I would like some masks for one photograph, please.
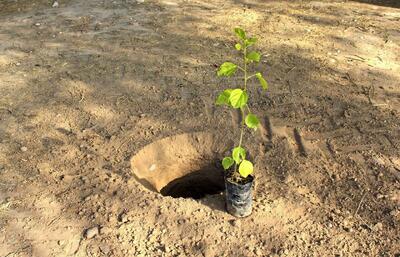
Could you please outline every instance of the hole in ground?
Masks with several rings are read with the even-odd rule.
[[[168,137],[154,142],[144,147],[135,155],[131,158],[131,165],[134,177],[144,186],[148,189],[158,192],[164,196],[200,199],[209,195],[215,195],[211,198],[219,197],[219,193],[223,191],[225,186],[223,175],[224,172],[220,160],[231,144],[221,139],[215,138],[212,134],[201,132],[196,132]]]
[[[223,174],[220,169],[216,168],[215,164],[210,164],[210,165],[200,170],[192,172],[182,177],[176,179],[172,181],[162,188],[160,192],[163,196],[170,196],[174,198],[186,198],[201,199],[207,195],[211,195],[218,194],[225,189],[224,179]]]

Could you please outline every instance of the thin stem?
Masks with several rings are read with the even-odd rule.
[[[241,147],[243,139],[244,129],[245,122],[243,121],[245,121],[244,116],[244,112],[243,108],[240,108],[241,112],[241,120],[242,118],[241,125],[241,131],[239,143],[239,147]]]
[[[243,108],[240,108],[241,114],[241,129],[240,133],[239,146],[237,147],[241,147],[243,139],[245,123],[244,114],[244,112]],[[237,168],[237,163],[235,163],[234,169],[234,173],[236,174]]]
[[[251,114],[251,111],[247,103],[246,106],[249,114]]]
[[[239,146],[237,147],[241,147],[243,140],[244,131],[245,127],[245,119],[244,114],[245,116],[244,109],[242,108],[240,108],[241,114],[241,122]],[[247,72],[247,63],[246,58],[247,50],[245,46],[243,52],[244,65],[244,69],[242,69],[244,72],[244,91],[248,90],[247,89],[247,79],[248,81]],[[237,171],[237,164],[235,163],[234,170],[235,175]],[[247,107],[248,109],[248,106]]]
[[[249,79],[253,77],[257,75],[255,74],[252,75],[246,78]]]
[[[244,47],[244,52],[243,50],[244,56],[244,90],[248,89],[247,88],[247,63],[246,59],[247,49],[248,48]]]
[[[247,60],[246,62],[247,49],[245,46],[243,51],[244,69],[244,88],[245,92],[247,88]],[[239,147],[241,147],[243,137],[245,121],[244,116],[244,112],[243,108],[240,108],[241,112],[241,120],[242,118],[241,125],[241,134],[240,136]]]

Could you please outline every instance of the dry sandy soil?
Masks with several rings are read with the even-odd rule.
[[[48,0],[1,0],[0,5],[0,256],[334,256],[400,256],[400,3],[396,1],[347,1],[145,0],[142,4],[132,0],[59,0],[59,7],[54,9]],[[216,78],[216,66],[227,60],[238,61],[232,29],[238,25],[259,38],[258,48],[263,54],[263,61],[255,67],[265,74],[270,86],[268,93],[259,91],[254,83],[251,107],[262,119],[263,125],[257,132],[246,133],[246,141],[257,166],[253,216],[238,220],[226,213],[222,193],[198,199],[163,196],[158,191],[166,182],[142,180],[130,163],[139,162],[162,174],[174,174],[217,166],[211,159],[221,157],[237,135],[238,115],[213,103],[218,91],[235,84],[234,80]],[[204,132],[200,139],[191,135],[158,141],[166,137],[193,132]],[[154,148],[165,162],[164,169],[157,169]]]

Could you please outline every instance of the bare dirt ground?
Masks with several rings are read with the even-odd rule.
[[[81,0],[59,1],[59,8],[51,8],[52,3],[44,0],[2,0],[0,4],[0,256],[374,256],[400,256],[400,10],[398,1],[265,1],[217,0],[213,1],[147,0],[140,4],[132,0]],[[132,172],[130,160],[143,147],[167,136],[202,131],[221,137],[228,142],[234,138],[237,116],[222,108],[215,108],[213,102],[219,90],[233,84],[232,80],[216,79],[216,67],[225,60],[236,60],[232,28],[240,26],[259,38],[258,48],[263,54],[263,60],[256,69],[263,71],[270,85],[268,94],[254,89],[251,106],[263,121],[263,128],[245,137],[256,160],[256,181],[253,215],[238,221],[224,211],[222,195],[208,196],[201,200],[165,197],[138,182]]]

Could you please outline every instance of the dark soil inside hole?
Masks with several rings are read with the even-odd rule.
[[[208,195],[217,194],[221,192],[225,189],[225,185],[224,181],[223,172],[212,165],[210,165],[200,170],[192,172],[185,176],[179,178],[172,181],[163,188],[162,188],[160,193],[164,196],[170,196],[174,198],[187,198],[200,199]]]

